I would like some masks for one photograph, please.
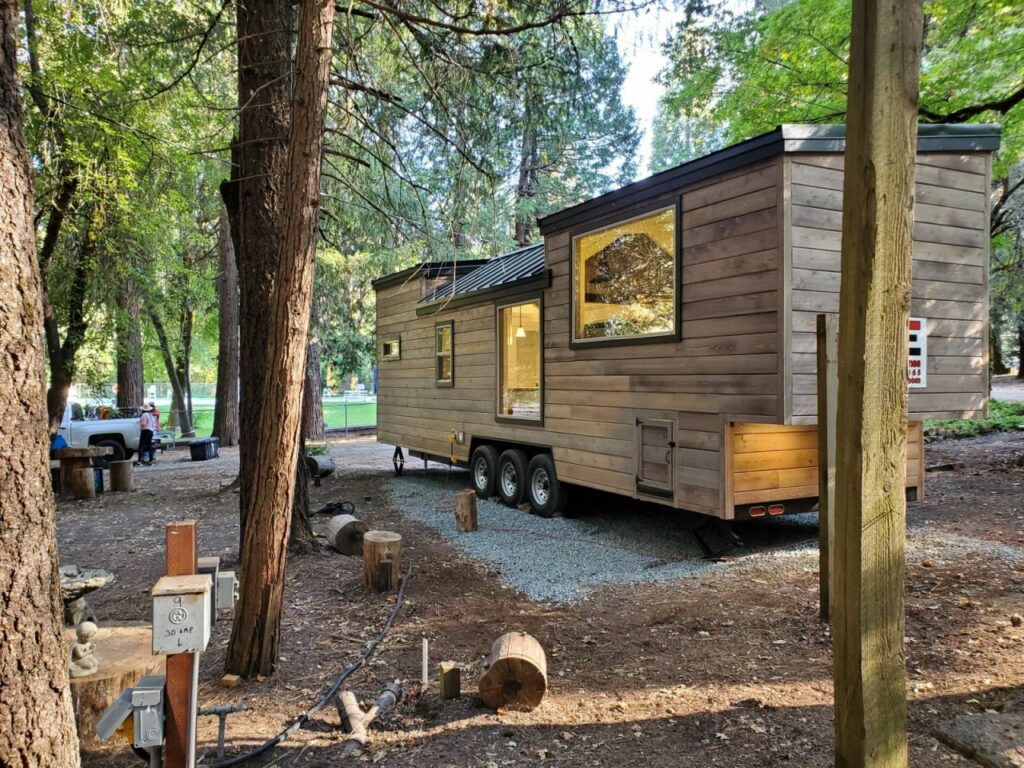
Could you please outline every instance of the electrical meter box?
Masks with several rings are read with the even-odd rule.
[[[152,590],[153,602],[153,653],[177,653],[200,652],[205,650],[210,638],[212,601],[210,576],[206,574],[197,574],[182,576],[165,576],[160,578]]]

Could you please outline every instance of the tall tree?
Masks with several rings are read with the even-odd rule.
[[[141,317],[141,307],[142,297],[134,276],[123,276],[123,284],[120,291],[118,306],[115,313],[116,337],[116,364],[117,386],[116,403],[119,408],[136,408],[142,405],[145,395]]]
[[[32,176],[22,128],[17,68],[18,13],[15,0],[1,0],[0,5],[0,253],[0,408],[6,417],[0,422],[0,606],[0,764],[33,768],[62,768],[79,765],[78,747],[62,633],[54,502],[49,481],[46,403],[44,396],[42,285],[36,258]]]
[[[879,0],[854,0],[849,71],[849,102],[844,170],[838,365],[839,372],[836,474],[836,590],[833,639],[836,710],[836,767],[841,768],[905,768],[907,761],[904,629],[905,510],[907,409],[906,340],[910,300],[919,73],[923,20],[920,0],[890,3]]]
[[[319,341],[317,335],[319,324],[315,303],[311,307],[310,336],[307,346],[302,406],[302,422],[303,440],[319,441],[324,439],[325,427],[322,395],[323,391],[323,382]]]
[[[236,259],[227,211],[223,209],[219,218],[218,239],[219,268],[217,281],[218,299],[218,323],[219,327],[216,396],[212,435],[219,438],[221,445],[230,446],[238,444],[239,435],[238,390],[239,368],[238,286],[238,275]]]
[[[273,267],[266,311],[267,345],[261,357],[266,366],[258,397],[262,406],[248,442],[256,446],[252,466],[257,484],[251,489],[241,555],[242,583],[226,660],[227,670],[247,676],[271,674],[276,665],[292,507],[295,496],[302,395],[319,211],[320,181],[328,84],[333,50],[335,0],[307,0],[301,7],[290,124],[282,202],[283,237]],[[243,194],[243,218],[247,205]]]

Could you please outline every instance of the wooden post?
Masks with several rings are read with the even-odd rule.
[[[135,490],[133,474],[133,462],[130,460],[114,461],[110,462],[110,473],[111,491],[120,492],[129,492]]]
[[[496,639],[484,664],[486,671],[479,684],[479,693],[484,704],[492,709],[503,708],[524,711],[529,711],[539,705],[546,691],[547,682],[545,653],[539,642],[526,632],[509,632]]]
[[[444,662],[439,665],[439,695],[442,700],[448,700],[460,698],[461,693],[461,671],[457,664],[450,662]]]
[[[366,589],[370,591],[384,592],[396,589],[399,583],[401,567],[401,552],[402,540],[399,534],[386,531],[368,531],[363,536],[363,578]]]
[[[192,653],[168,655],[166,661],[165,715],[165,738],[164,761],[166,768],[185,768],[193,752],[194,734],[190,733],[194,717],[192,697],[193,665],[197,661]],[[166,574],[170,576],[190,575],[197,573],[197,541],[195,520],[166,524]]]
[[[819,617],[822,622],[830,622],[833,608],[833,593],[831,586],[833,575],[835,472],[836,428],[838,375],[837,363],[838,347],[838,315],[818,314],[817,319],[817,386],[819,525]]]
[[[910,295],[919,72],[923,23],[922,0],[887,3],[876,0],[853,0],[843,201],[839,352],[834,560],[836,578],[833,618],[837,768],[905,768],[907,760],[904,630],[905,461],[907,384],[906,379],[907,318]]]
[[[459,495],[456,500],[455,516],[456,520],[457,530],[461,532],[471,532],[477,530],[477,514],[476,493],[472,490],[466,490]]]
[[[95,478],[92,467],[83,467],[70,470],[68,477],[68,491],[73,498],[81,500],[84,499],[92,499],[96,497]]]

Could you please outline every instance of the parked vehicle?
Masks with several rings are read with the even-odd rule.
[[[541,243],[488,261],[422,265],[375,281],[378,355],[378,440],[421,457],[469,468],[478,495],[498,495],[510,507],[526,502],[545,516],[565,505],[566,484],[584,486],[730,520],[803,512],[818,503],[816,315],[838,312],[845,127],[788,125],[540,219]],[[988,196],[992,152],[999,147],[999,128],[985,125],[921,125],[918,137],[911,318],[908,328],[908,495],[921,497],[924,480],[923,420],[982,417],[988,406]],[[405,457],[396,449],[396,471]]]
[[[110,462],[131,459],[138,449],[140,434],[139,422],[137,416],[116,418],[86,418],[86,410],[79,402],[69,401],[66,406],[63,418],[58,431],[68,443],[70,447],[77,448],[92,446],[102,446],[111,448],[113,453],[102,460],[97,460],[97,465],[104,465]]]

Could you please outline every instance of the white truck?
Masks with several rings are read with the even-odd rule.
[[[68,401],[58,432],[67,442],[70,447],[78,448],[92,446],[103,446],[111,448],[113,452],[102,460],[96,460],[97,465],[131,458],[138,449],[140,434],[138,417],[122,418],[85,418],[85,408],[79,403]]]

